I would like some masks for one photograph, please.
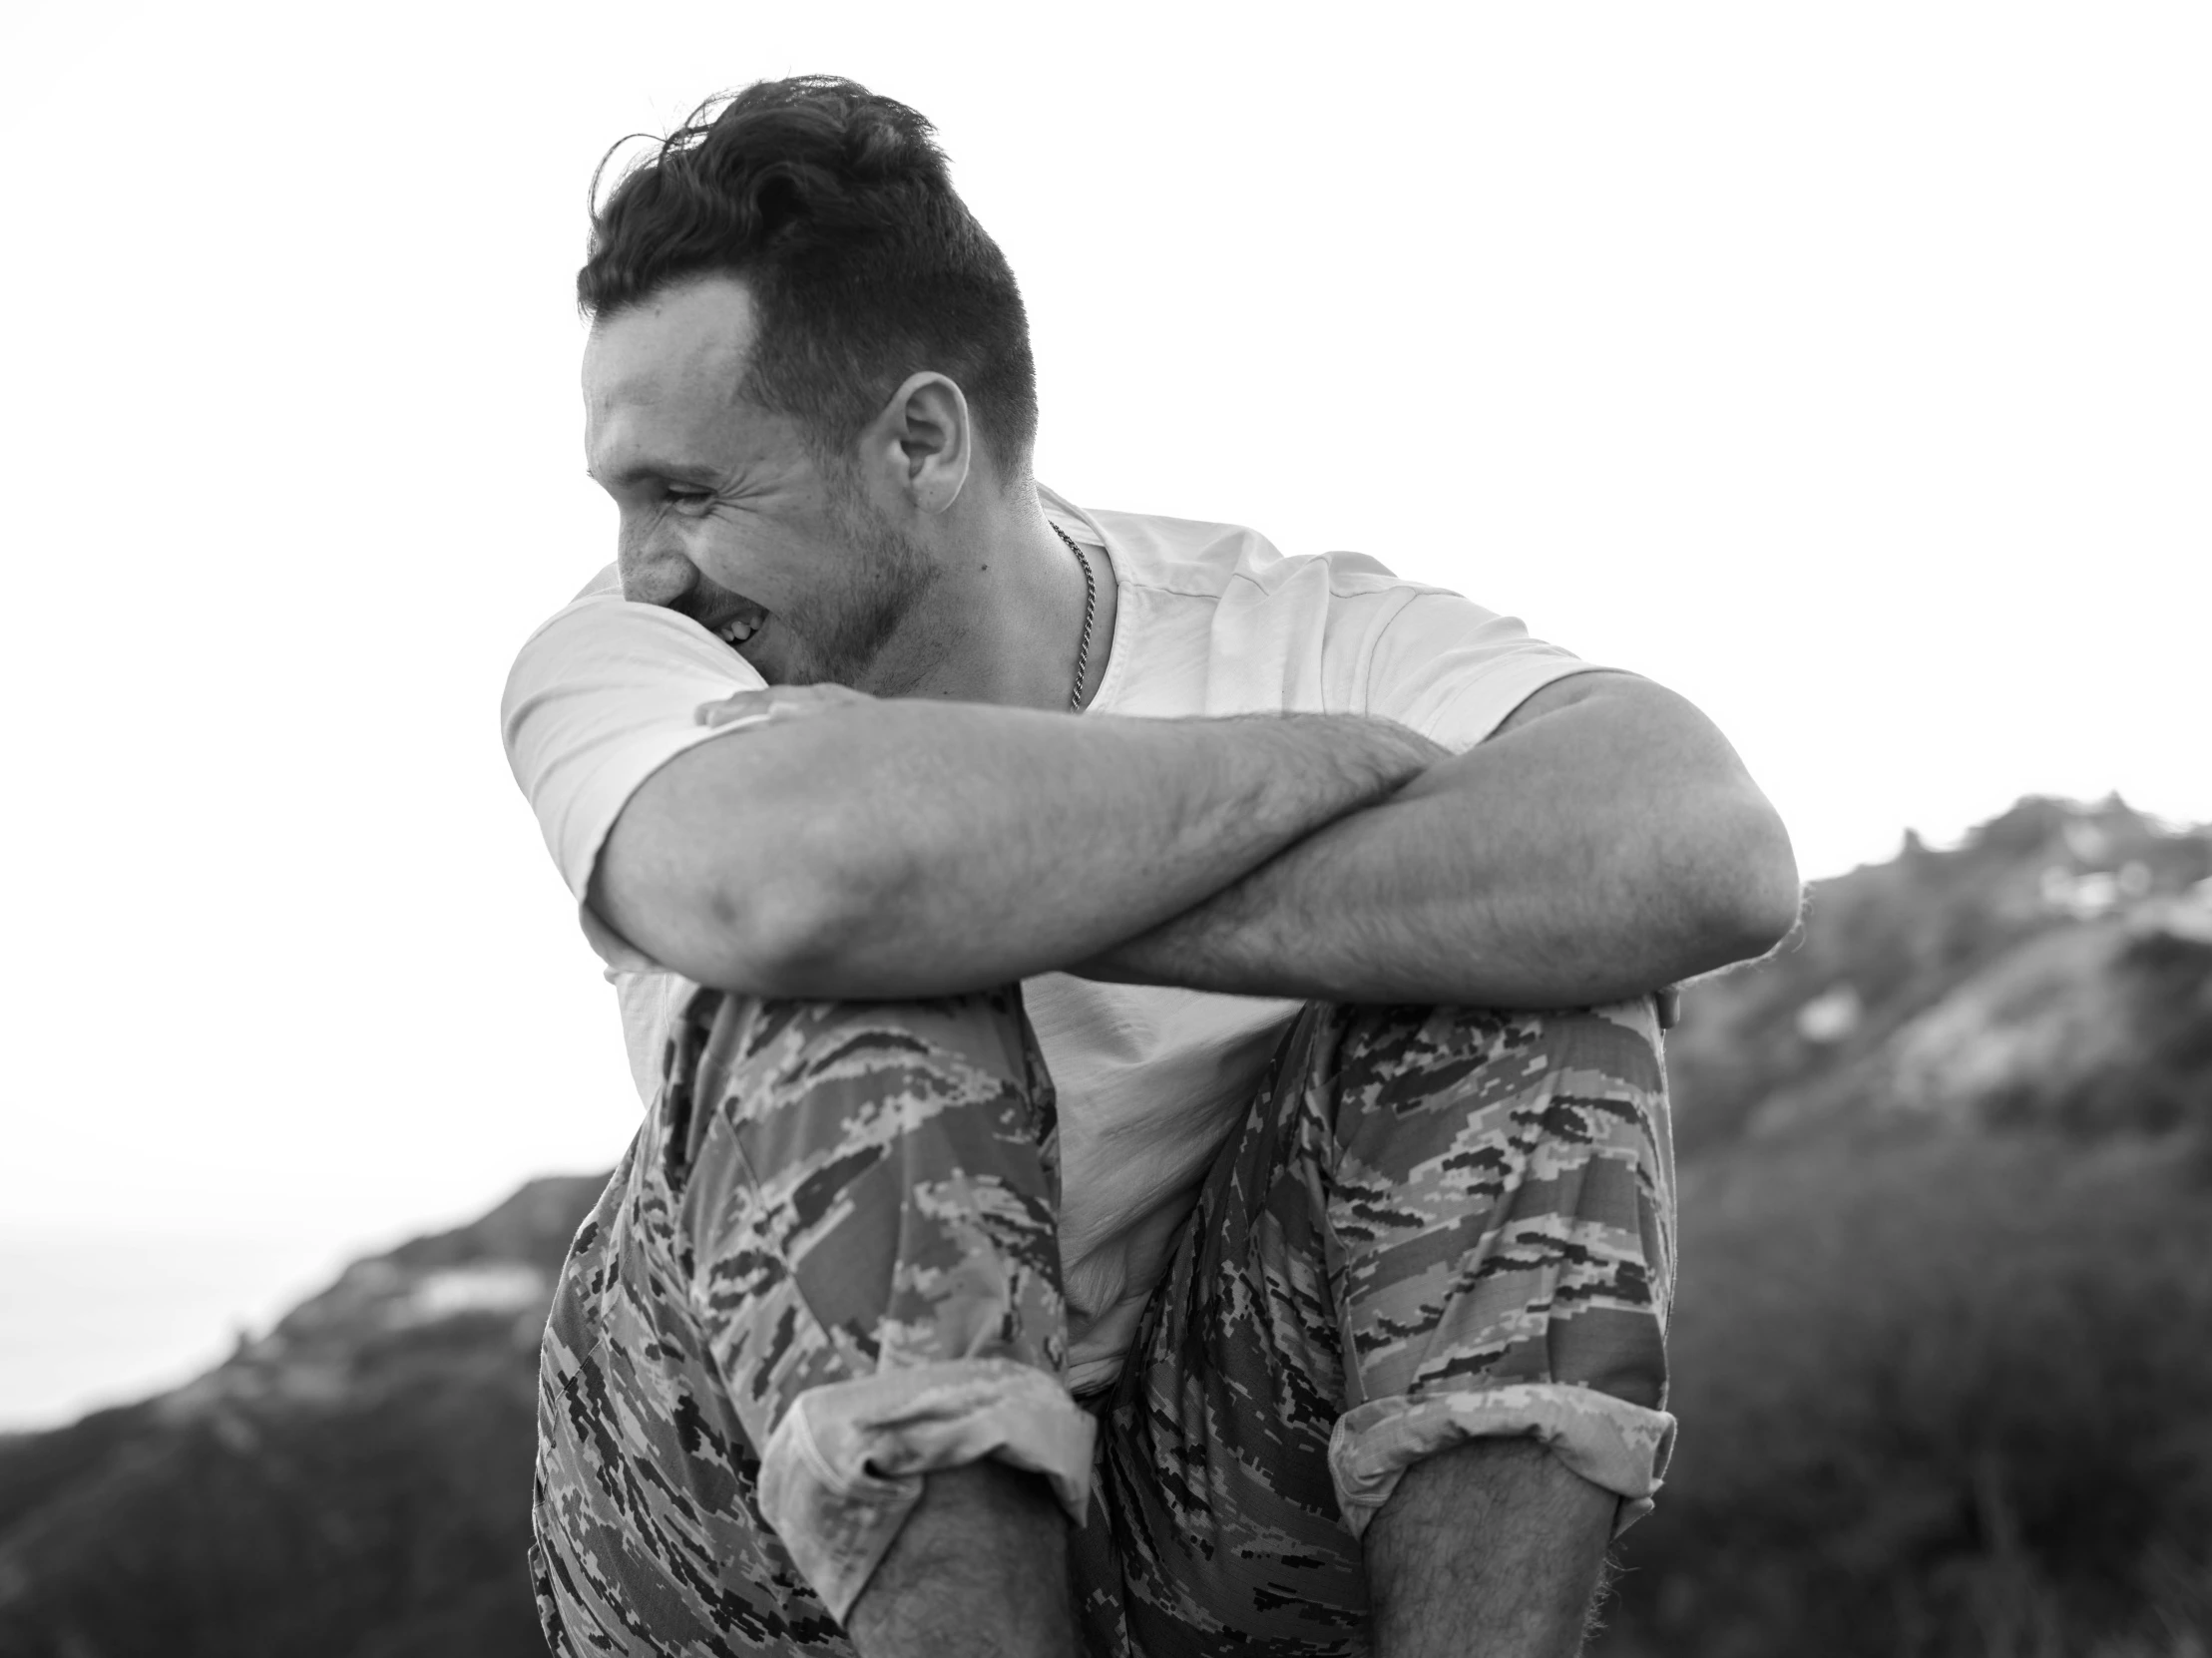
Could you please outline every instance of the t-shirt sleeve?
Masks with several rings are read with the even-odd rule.
[[[648,777],[683,750],[758,722],[752,719],[708,728],[695,722],[697,705],[765,684],[758,672],[731,648],[692,621],[664,608],[627,602],[615,594],[587,593],[536,631],[517,654],[501,701],[503,741],[511,770],[536,816],[546,845],[578,906],[586,938],[611,969],[629,972],[666,971],[630,945],[593,913],[586,896],[599,852],[627,800]]]
[[[1452,593],[1422,592],[1398,609],[1379,634],[1369,663],[1367,712],[1403,723],[1458,753],[1483,741],[1530,695],[1553,681],[1577,673],[1604,670],[1560,647],[1531,636],[1519,618],[1499,615]]]

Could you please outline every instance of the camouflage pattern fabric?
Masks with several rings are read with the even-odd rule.
[[[1105,1415],[1091,1520],[1077,1541],[1085,1639],[1093,1658],[1243,1658],[1364,1653],[1368,1610],[1358,1531],[1412,1461],[1481,1435],[1535,1436],[1634,1504],[1648,1497],[1669,1450],[1664,1339],[1673,1263],[1672,1157],[1655,1014],[1649,1001],[1566,1014],[1309,1006],[1286,1038],[1240,1135],[1216,1161]],[[1347,1492],[1347,1468],[1367,1481]],[[1343,1497],[1371,1497],[1364,1514]]]
[[[1663,1330],[1672,1279],[1671,1166],[1655,1021],[1649,1001],[1563,1015],[1311,1006],[1286,1035],[1243,1126],[1218,1155],[1116,1385],[1084,1403],[1099,1423],[1088,1520],[1073,1541],[1080,1618],[1092,1658],[1360,1653],[1368,1620],[1358,1532],[1405,1465],[1474,1435],[1531,1434],[1635,1506],[1655,1482],[1668,1451]],[[544,1342],[534,1571],[547,1639],[557,1654],[845,1654],[850,1644],[761,1511],[759,1446],[808,1388],[966,1357],[1058,1370],[1062,1356],[1051,1086],[1014,991],[919,1005],[762,1004],[700,992],[668,1045],[665,1086],[570,1256]]]
[[[950,1357],[1010,1359],[1056,1373],[1064,1360],[1052,1089],[1015,990],[942,1002],[896,1005],[765,1003],[699,992],[669,1037],[657,1099],[565,1264],[542,1347],[534,1572],[543,1626],[554,1652],[705,1655],[850,1653],[849,1643],[761,1511],[761,1448],[800,1393],[889,1366]]]

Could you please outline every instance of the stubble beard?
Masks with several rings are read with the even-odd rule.
[[[898,688],[874,683],[903,630],[909,627],[942,572],[921,546],[859,502],[841,501],[836,508],[837,530],[851,552],[837,582],[778,617],[787,638],[781,683],[834,683],[884,694]]]

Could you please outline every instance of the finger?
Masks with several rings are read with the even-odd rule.
[[[695,721],[711,727],[727,724],[739,720],[761,718],[774,712],[773,700],[764,692],[741,692],[720,700],[701,704],[695,711]]]

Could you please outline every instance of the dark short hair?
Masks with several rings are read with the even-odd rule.
[[[760,329],[742,391],[755,403],[796,418],[823,455],[841,455],[910,373],[935,369],[961,385],[985,445],[1005,477],[1025,474],[1038,420],[1034,369],[1024,305],[1006,257],[951,188],[947,161],[926,118],[847,79],[808,76],[760,83],[706,102],[626,175],[594,209],[589,255],[578,276],[579,305],[588,317],[606,317],[688,278],[721,273],[744,281],[756,307]]]

